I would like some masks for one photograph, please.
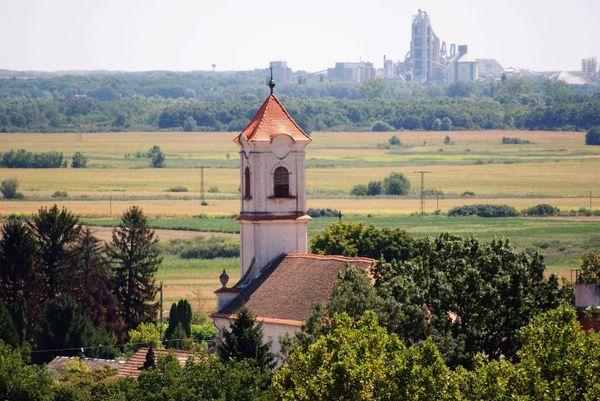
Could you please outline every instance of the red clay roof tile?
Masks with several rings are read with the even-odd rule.
[[[270,95],[266,100],[246,127],[239,135],[234,138],[234,142],[239,142],[242,137],[248,141],[265,142],[269,142],[279,135],[289,135],[294,141],[307,142],[312,140],[296,123],[287,112],[275,95]]]

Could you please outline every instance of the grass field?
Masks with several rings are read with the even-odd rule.
[[[461,132],[314,133],[306,155],[308,207],[342,209],[345,221],[365,221],[380,227],[400,227],[417,237],[438,235],[441,231],[476,236],[484,240],[508,237],[518,249],[541,252],[546,256],[549,271],[568,276],[569,270],[579,266],[578,258],[583,252],[600,251],[600,222],[596,219],[569,220],[512,218],[507,219],[455,218],[441,216],[411,217],[419,208],[419,180],[415,170],[429,170],[424,187],[444,191],[438,207],[443,211],[455,206],[477,203],[507,204],[522,209],[544,202],[568,210],[589,207],[590,191],[597,197],[600,192],[600,147],[585,146],[582,132],[474,131]],[[40,206],[57,203],[84,217],[87,223],[109,226],[117,223],[116,217],[132,204],[142,206],[153,227],[236,234],[238,227],[232,217],[239,211],[239,155],[231,133],[139,133],[58,134],[0,134],[0,152],[23,148],[32,152],[59,151],[69,158],[78,150],[89,156],[89,167],[85,169],[0,169],[0,179],[17,178],[26,199],[21,201],[0,201],[0,215],[35,213]],[[169,256],[164,259],[157,278],[166,284],[164,292],[166,305],[183,297],[190,299],[195,309],[207,312],[213,310],[215,300],[213,292],[219,285],[218,276],[224,267],[235,282],[239,259],[187,260]],[[355,184],[382,179],[393,170],[404,173],[412,182],[411,193],[405,197],[358,198],[348,195]],[[147,158],[135,156],[146,152],[154,145],[159,145],[166,156],[166,168],[151,169]],[[335,219],[319,217],[309,224],[310,235],[320,232]],[[199,206],[200,166],[205,166],[205,185],[208,206]],[[502,137],[516,137],[530,143],[515,145],[502,145]],[[437,208],[436,199],[426,198],[425,211],[432,212]],[[55,191],[67,191],[69,198],[57,201],[51,197]],[[393,134],[401,138],[401,146],[389,146],[388,140]],[[187,187],[189,192],[169,192],[175,186]],[[466,190],[475,193],[473,198],[460,197]],[[599,209],[600,199],[593,198],[593,209]],[[450,144],[444,144],[445,135],[450,135]]]
[[[494,239],[508,238],[516,248],[530,253],[536,251],[544,255],[549,273],[556,273],[566,278],[570,278],[570,270],[580,267],[579,258],[583,253],[600,250],[600,219],[577,220],[506,218],[485,219],[476,217],[416,216],[377,216],[371,217],[350,215],[344,217],[344,221],[372,224],[378,227],[401,227],[415,237],[433,237],[442,232],[448,232],[463,236],[475,236],[484,241],[490,241]],[[239,258],[232,258],[209,260],[183,259],[171,256],[166,256],[159,271],[157,280],[166,283],[164,303],[169,305],[181,298],[187,298],[192,302],[194,309],[206,313],[212,312],[215,305],[215,297],[213,293],[220,285],[218,277],[224,267],[231,277],[231,284],[239,278]],[[161,218],[150,220],[151,226],[158,228],[173,228],[181,230],[218,231],[232,233],[238,232],[238,224],[231,218]],[[321,232],[337,218],[319,218],[312,220],[309,226],[309,237]],[[103,220],[89,219],[87,223],[109,226],[116,224],[117,220],[101,219]]]
[[[583,132],[474,131],[470,132],[322,133],[315,133],[307,154],[307,192],[311,199],[347,197],[349,202],[362,202],[349,197],[349,191],[356,184],[383,178],[392,171],[403,172],[413,183],[411,197],[416,197],[419,187],[415,169],[425,169],[431,171],[426,180],[426,187],[443,191],[447,198],[456,198],[466,191],[474,192],[477,198],[586,198],[590,192],[600,193],[600,148],[583,145]],[[219,205],[222,200],[237,200],[239,184],[237,149],[230,133],[105,133],[103,134],[80,134],[81,142],[76,134],[2,134],[0,152],[21,148],[37,152],[54,150],[63,152],[68,157],[80,150],[90,158],[89,169],[0,169],[0,178],[18,178],[21,192],[33,202],[48,201],[55,190],[66,191],[73,200],[82,201],[69,206],[85,212],[84,202],[100,202],[92,209],[105,210],[104,201],[110,199],[127,202],[152,201],[168,201],[173,214],[192,214],[201,212],[196,206],[200,184],[199,166],[205,166],[205,188],[219,191],[206,193],[216,209],[209,208],[206,213],[230,213],[238,208]],[[160,145],[167,158],[167,167],[163,169],[148,168],[148,159],[135,157],[136,152],[145,152],[154,144]],[[517,137],[531,143],[518,145],[501,145],[502,136]],[[0,213],[19,212],[20,207],[2,203]],[[386,142],[393,135],[400,137],[403,145],[389,147]],[[157,204],[147,208],[149,213],[169,214]],[[167,192],[174,186],[185,186],[190,192],[179,193]],[[563,202],[564,207],[586,207],[578,201]],[[451,136],[451,144],[444,144],[445,135]],[[405,207],[400,212],[413,211],[412,207]],[[377,208],[390,209],[379,204]]]

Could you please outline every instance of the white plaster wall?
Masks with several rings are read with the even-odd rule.
[[[308,220],[303,221],[287,220],[276,220],[274,221],[241,221],[241,235],[242,239],[241,250],[241,275],[245,274],[253,260],[251,259],[255,258],[256,274],[260,274],[260,269],[282,254],[297,253],[307,253],[307,228]]]

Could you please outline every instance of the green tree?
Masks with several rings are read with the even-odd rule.
[[[351,191],[351,195],[358,196],[367,196],[368,190],[367,186],[363,184],[358,184],[354,186]]]
[[[0,184],[0,191],[2,194],[4,199],[22,199],[24,194],[17,192],[18,186],[18,181],[15,179],[5,179]]]
[[[72,158],[71,165],[72,168],[86,168],[87,166],[88,159],[83,153],[79,152],[75,152]]]
[[[577,278],[577,284],[600,284],[600,253],[594,253],[590,252],[585,254],[581,256],[582,263],[581,268],[581,274]]]
[[[586,145],[600,145],[600,126],[596,126],[588,130],[585,136],[585,141]]]
[[[170,310],[169,319],[169,324],[167,329],[165,332],[165,340],[182,339],[191,337],[191,331],[192,311],[191,306],[187,300],[183,299],[177,302],[177,304],[173,303]],[[166,344],[175,347],[179,347],[180,343],[176,342]]]
[[[422,346],[408,348],[393,334],[389,334],[378,323],[374,313],[368,310],[357,322],[344,314],[334,315],[331,322],[331,331],[317,338],[314,343],[305,348],[297,348],[283,367],[275,372],[270,396],[277,400],[431,400],[443,400],[456,399],[460,394],[452,378],[452,373],[445,365],[435,346],[431,341],[426,341]]]
[[[600,375],[598,375],[598,366],[600,366],[600,334],[584,331],[577,319],[575,311],[572,307],[562,306],[555,310],[551,310],[534,318],[531,323],[522,330],[521,337],[522,346],[517,355],[520,360],[519,366],[524,382],[524,390],[531,399],[575,400],[592,400],[592,394],[598,395],[600,387]]]
[[[51,385],[52,381],[44,367],[25,364],[19,351],[15,350],[0,340],[0,399],[15,401],[50,401],[54,400]]]
[[[22,299],[29,298],[30,294],[35,292],[36,286],[35,287],[39,267],[38,248],[35,237],[27,225],[18,220],[11,219],[0,228],[0,297],[8,302],[12,302]],[[36,297],[41,297],[38,293]]]
[[[16,326],[12,315],[2,299],[0,299],[0,340],[9,345],[13,347],[18,347],[22,344],[23,336],[18,330]]]
[[[155,275],[162,260],[157,245],[158,241],[153,230],[149,228],[147,220],[140,207],[134,206],[123,212],[120,227],[113,229],[112,242],[106,247],[107,254],[112,264],[117,298],[122,307],[123,320],[128,328],[136,327],[142,322],[154,321],[158,305],[155,301],[157,289],[155,282]]]
[[[148,369],[155,368],[156,366],[155,356],[152,345],[150,345],[147,352],[145,357],[145,361],[143,367],[143,369]]]
[[[570,302],[572,295],[572,286],[566,285],[560,286],[556,276],[544,277],[545,265],[542,257],[537,254],[530,256],[515,250],[507,240],[495,240],[488,244],[480,242],[474,238],[465,239],[447,234],[443,234],[433,240],[423,239],[417,244],[414,258],[402,262],[380,263],[374,268],[379,293],[396,301],[394,316],[389,322],[391,330],[398,332],[405,341],[413,344],[431,335],[442,351],[449,364],[470,366],[476,354],[482,353],[493,359],[514,357],[517,349],[517,334],[537,314],[556,307],[564,302]],[[423,310],[418,318],[412,317],[405,323],[414,330],[406,331],[402,321],[413,314],[418,309]],[[412,322],[425,319],[425,330]]]
[[[129,342],[126,347],[127,352],[135,352],[141,348],[146,346],[155,348],[160,347],[161,343],[160,332],[156,324],[152,323],[140,323],[137,328],[128,331]]]
[[[393,172],[384,179],[383,184],[383,190],[386,195],[406,195],[410,189],[411,184],[409,180],[401,173]]]
[[[68,292],[74,296],[79,304],[81,309],[92,321],[94,326],[110,333],[122,340],[125,338],[125,324],[121,315],[121,306],[114,292],[115,286],[110,264],[102,252],[103,246],[99,240],[94,236],[89,228],[85,228],[73,246],[72,251],[74,256],[71,260],[67,274]]]
[[[381,194],[382,192],[382,183],[383,182],[374,180],[375,181],[370,181],[367,186],[367,195],[370,196],[376,196]]]
[[[36,344],[39,351],[34,354],[34,359],[38,362],[47,362],[51,360],[57,355],[64,355],[68,356],[77,355],[82,348],[93,347],[84,351],[89,356],[114,356],[117,352],[112,347],[114,340],[104,332],[96,330],[88,317],[81,312],[75,300],[69,296],[65,296],[58,299],[52,299],[47,302],[39,327]]]
[[[69,292],[71,282],[68,281],[69,267],[72,261],[73,255],[72,250],[81,232],[81,227],[79,223],[79,219],[72,213],[65,209],[59,210],[58,206],[55,205],[48,209],[44,207],[40,208],[37,215],[35,215],[29,225],[36,238],[40,251],[42,266],[42,270],[48,285],[47,292],[47,297],[52,298],[58,296],[63,292]]]
[[[240,361],[246,359],[254,360],[258,366],[264,369],[271,369],[274,365],[274,355],[269,351],[270,343],[264,343],[263,336],[262,323],[258,323],[254,321],[254,315],[247,308],[242,308],[237,314],[235,319],[231,322],[229,330],[224,329],[222,333],[222,338],[217,347],[217,353],[221,360],[225,362],[232,360]]]
[[[312,252],[320,254],[369,257],[375,259],[383,258],[388,261],[396,259],[405,260],[413,256],[415,240],[403,230],[386,228],[380,229],[374,226],[361,223],[345,223],[341,222],[332,224],[325,229],[324,233],[315,235],[311,242]]]

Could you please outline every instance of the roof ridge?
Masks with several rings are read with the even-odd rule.
[[[339,255],[326,255],[307,253],[293,253],[285,255],[286,257],[297,258],[304,258],[324,260],[350,261],[357,261],[369,263],[373,263],[377,261],[371,258],[363,257],[354,257]]]

